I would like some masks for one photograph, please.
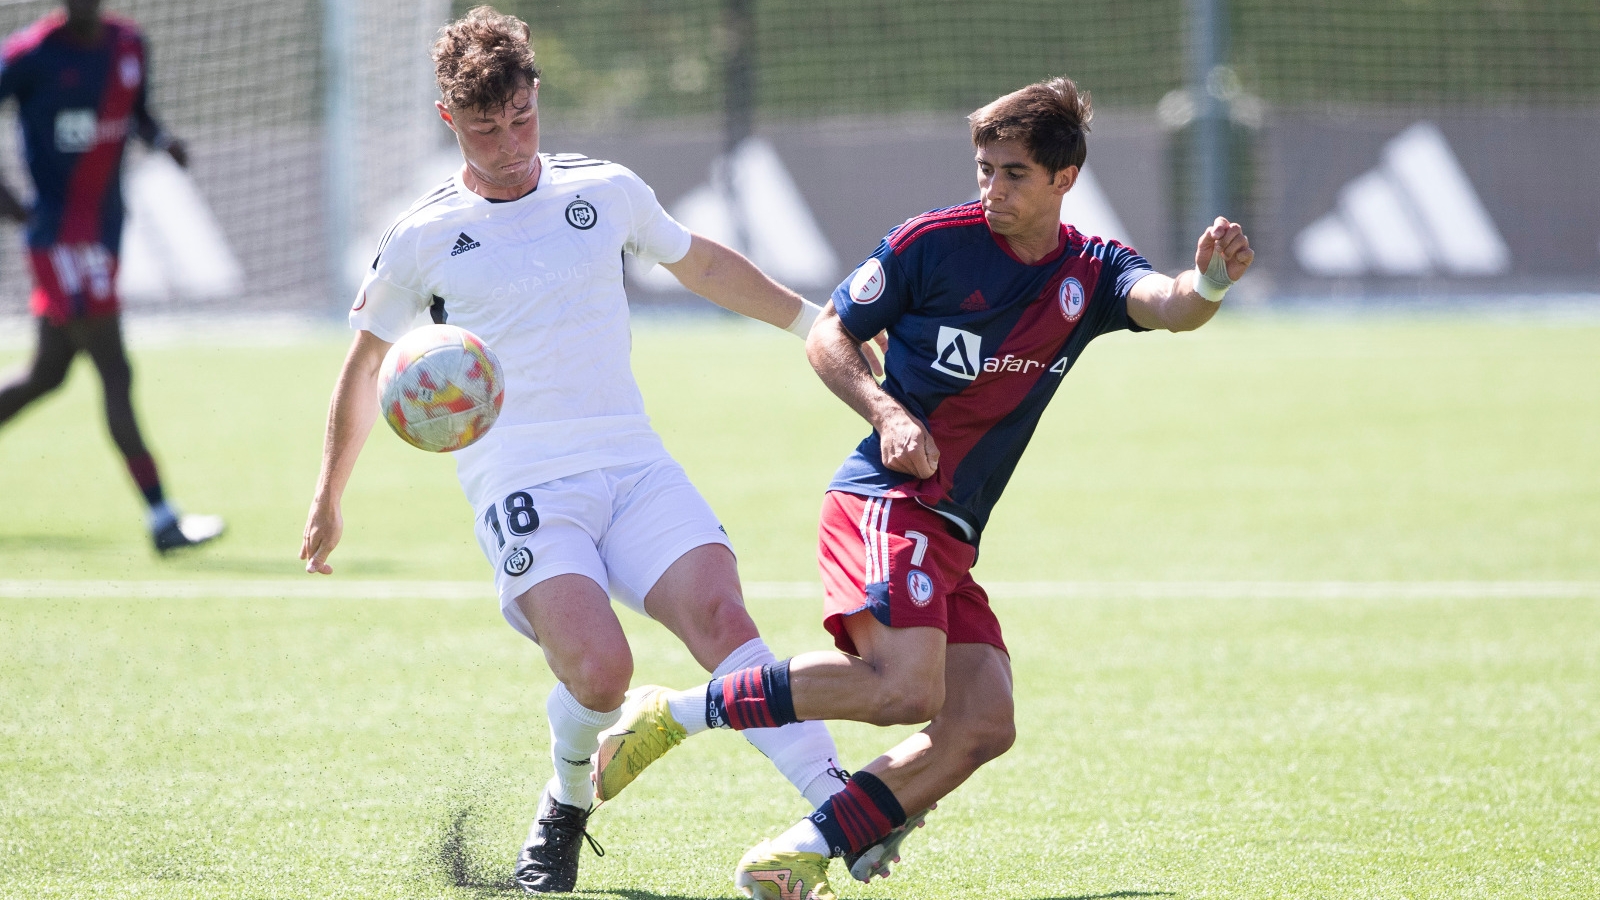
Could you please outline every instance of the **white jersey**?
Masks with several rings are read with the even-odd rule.
[[[518,200],[495,203],[465,188],[459,174],[412,205],[385,237],[349,317],[350,325],[392,343],[416,326],[423,311],[479,335],[497,355],[505,371],[505,401],[495,425],[481,441],[455,453],[460,481],[474,509],[513,490],[601,467],[630,464],[667,455],[650,425],[630,365],[631,338],[623,278],[624,251],[650,263],[680,261],[690,249],[691,233],[662,209],[652,190],[627,167],[574,154],[541,155],[542,168],[536,189]]]

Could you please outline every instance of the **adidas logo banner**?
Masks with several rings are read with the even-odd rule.
[[[1385,276],[1433,276],[1480,277],[1506,274],[1512,267],[1510,250],[1440,129],[1426,120],[1412,125],[1385,144],[1379,164],[1342,186],[1335,208],[1306,226],[1294,239],[1294,257],[1307,274],[1324,277]]]
[[[480,243],[474,240],[464,232],[460,232],[450,255],[454,257],[473,249],[480,247]]]

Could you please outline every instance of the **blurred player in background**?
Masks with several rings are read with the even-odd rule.
[[[1193,330],[1212,318],[1225,292],[1248,268],[1254,256],[1240,227],[1220,218],[1198,238],[1194,268],[1174,278],[1157,273],[1132,249],[1079,233],[1060,222],[1061,204],[1084,163],[1091,104],[1069,79],[1056,78],[1001,97],[970,116],[981,200],[916,216],[895,230],[834,294],[832,304],[810,335],[807,351],[822,380],[874,429],[837,472],[825,497],[818,548],[825,593],[825,623],[839,649],[734,672],[685,692],[643,688],[632,693],[622,721],[603,737],[598,779],[612,794],[683,736],[717,727],[739,729],[821,719],[845,719],[881,725],[931,723],[853,775],[846,787],[778,839],[757,845],[739,862],[735,883],[758,898],[832,898],[826,875],[830,858],[843,855],[860,881],[886,872],[910,824],[1014,741],[1010,658],[986,594],[970,575],[983,528],[1051,397],[1093,337],[1117,330]],[[888,332],[887,378],[879,385],[858,349],[860,339]],[[641,741],[637,735],[670,732],[673,741]]]
[[[686,229],[663,210],[651,189],[624,166],[583,156],[539,153],[538,71],[526,23],[480,6],[445,28],[431,50],[441,95],[437,112],[455,135],[465,162],[458,174],[417,201],[384,237],[349,318],[357,332],[332,397],[319,479],[300,551],[309,572],[332,572],[326,561],[343,533],[340,500],[377,413],[375,382],[385,352],[426,313],[477,334],[495,350],[506,372],[505,402],[495,425],[478,443],[454,453],[462,486],[475,511],[479,543],[493,567],[502,613],[514,629],[539,644],[558,682],[547,701],[554,771],[516,868],[515,881],[528,892],[572,891],[593,795],[591,760],[601,731],[616,722],[634,668],[630,649],[608,594],[673,631],[702,666],[717,675],[776,662],[744,607],[734,556],[718,520],[651,428],[629,362],[631,339],[623,276],[623,252],[666,266],[687,288],[728,309],[805,336],[821,310],[768,278],[741,255]],[[827,728],[817,722],[745,732],[814,806],[843,786]]]
[[[131,21],[100,15],[100,0],[66,0],[64,7],[9,37],[0,50],[0,98],[16,97],[26,159],[35,189],[34,206],[28,210],[6,186],[0,184],[0,216],[26,225],[29,260],[35,282],[29,306],[37,321],[37,345],[29,369],[0,389],[0,425],[30,403],[61,385],[77,352],[87,353],[101,375],[109,431],[148,507],[148,523],[156,549],[162,553],[211,541],[223,532],[223,521],[215,516],[183,515],[166,499],[155,462],[142,440],[131,401],[131,371],[122,339],[115,283],[124,213],[121,185],[122,160],[129,137],[136,135],[153,149],[167,151],[180,166],[187,163],[185,147],[161,128],[147,107],[147,65],[143,37]]]

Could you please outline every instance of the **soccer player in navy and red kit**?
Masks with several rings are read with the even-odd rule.
[[[162,552],[210,541],[222,533],[222,521],[214,516],[181,516],[166,500],[154,460],[143,443],[131,403],[131,373],[122,340],[115,282],[124,212],[121,190],[121,164],[129,136],[136,134],[153,148],[165,150],[181,165],[188,163],[184,146],[165,133],[147,109],[145,46],[138,29],[128,20],[100,15],[100,0],[66,0],[63,9],[10,36],[0,48],[0,99],[17,98],[26,161],[37,194],[31,211],[0,184],[0,216],[26,224],[30,266],[35,280],[29,306],[37,321],[38,337],[34,358],[26,372],[0,388],[0,425],[63,382],[75,354],[87,352],[101,375],[110,433],[149,508],[148,521],[156,548]]]
[[[930,724],[858,771],[838,793],[788,832],[745,853],[734,878],[752,897],[832,898],[825,876],[831,856],[844,856],[859,881],[886,873],[904,835],[934,803],[1011,745],[1015,735],[1010,659],[986,595],[970,574],[984,527],[1050,399],[1093,337],[1119,329],[1188,331],[1210,320],[1228,287],[1248,269],[1254,255],[1240,226],[1219,217],[1197,240],[1194,268],[1174,278],[1156,272],[1131,248],[1078,233],[1060,222],[1060,203],[1083,167],[1091,106],[1070,80],[1058,77],[1001,97],[970,116],[981,200],[915,217],[895,230],[838,290],[809,336],[808,353],[823,382],[874,427],[830,482],[822,513],[819,556],[825,591],[825,623],[840,651],[802,654],[782,663],[736,672],[688,691],[642,691],[600,749],[631,776],[653,759],[628,732],[664,731],[681,737],[714,727],[760,727],[794,720],[847,719],[881,725]],[[886,377],[881,385],[871,376],[859,344],[887,332]]]

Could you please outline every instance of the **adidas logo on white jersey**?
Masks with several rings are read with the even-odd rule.
[[[1294,254],[1305,272],[1326,277],[1379,276],[1486,276],[1508,273],[1512,264],[1509,250],[1441,131],[1430,122],[1415,123],[1386,144],[1380,165],[1348,182],[1341,190],[1335,209],[1305,227],[1295,239]]]
[[[464,232],[460,232],[450,255],[454,257],[473,249],[480,247],[481,244],[473,239]]]

